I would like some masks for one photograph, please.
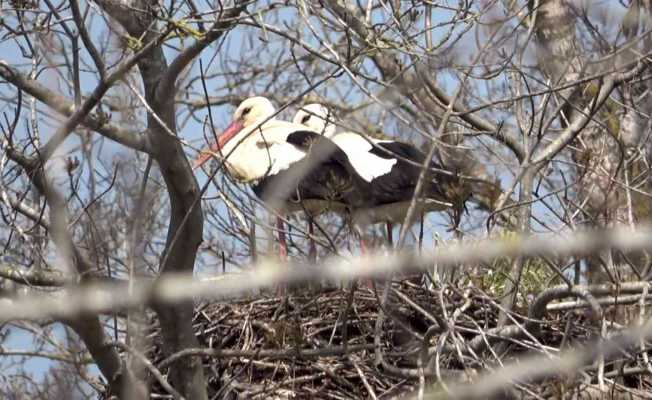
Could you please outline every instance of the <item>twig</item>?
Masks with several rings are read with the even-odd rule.
[[[356,361],[349,357],[349,359],[355,368],[360,378],[368,392],[371,399],[377,400],[377,397],[373,389],[366,378],[366,377]]]
[[[113,342],[112,345],[120,349],[128,352],[134,356],[139,359],[140,363],[145,366],[156,379],[159,383],[166,391],[172,395],[175,400],[185,400],[185,398],[170,385],[164,377],[158,368],[156,368],[148,358],[144,355],[138,351],[122,342]]]

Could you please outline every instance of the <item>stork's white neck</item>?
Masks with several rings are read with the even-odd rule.
[[[285,121],[274,119],[270,119],[262,124],[258,123],[245,127],[234,137],[225,144],[222,149],[222,155],[227,158],[225,165],[229,172],[237,179],[244,182],[254,182],[286,168],[291,164],[303,158],[305,154],[297,150],[286,141],[289,134],[296,131],[305,130],[305,127]]]

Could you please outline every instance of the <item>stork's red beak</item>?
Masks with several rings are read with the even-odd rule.
[[[219,137],[217,143],[212,145],[208,150],[203,150],[198,157],[194,163],[193,170],[195,170],[200,167],[223,148],[224,145],[241,131],[244,127],[243,123],[239,120],[233,121]]]

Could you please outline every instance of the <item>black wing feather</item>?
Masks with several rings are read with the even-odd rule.
[[[341,202],[353,207],[357,207],[369,202],[370,191],[366,182],[359,176],[350,163],[347,156],[340,148],[327,138],[312,131],[297,131],[288,135],[286,141],[291,144],[306,152],[306,157],[275,175],[264,178],[252,189],[263,201],[275,204],[282,204],[286,202],[299,202],[303,200],[314,199],[327,200]]]
[[[412,198],[421,172],[421,168],[427,156],[413,145],[401,142],[377,142],[369,152],[384,159],[397,159],[397,162],[389,173],[372,180],[372,186],[374,190],[374,195],[381,203],[388,203],[408,200]],[[427,183],[421,196],[444,201],[446,197],[440,185],[450,179],[450,175],[435,172],[443,168],[437,161],[431,161],[429,170],[426,177]]]

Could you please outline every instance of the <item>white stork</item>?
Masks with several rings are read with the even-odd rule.
[[[242,182],[252,184],[254,193],[269,207],[280,213],[306,211],[313,216],[328,210],[342,210],[346,207],[369,203],[369,192],[367,182],[359,176],[351,165],[345,153],[326,138],[302,125],[276,119],[274,105],[265,97],[253,97],[243,101],[233,114],[233,120],[209,151],[203,151],[195,163],[194,170],[213,157],[223,159],[225,168],[233,177]],[[286,259],[287,253],[283,220],[279,217],[277,223],[281,258]]]
[[[398,141],[369,138],[354,132],[336,132],[331,113],[326,107],[320,104],[309,104],[301,108],[294,117],[293,122],[300,124],[329,138],[346,153],[352,165],[363,179],[371,185],[373,203],[354,210],[354,219],[363,224],[385,222],[390,246],[392,243],[392,223],[403,222],[414,194],[422,166],[426,158],[425,154],[412,145]],[[454,177],[449,173],[445,172],[438,163],[431,161],[425,186],[417,203],[417,216],[432,211],[440,211],[455,206],[449,200],[442,187],[453,181]]]

